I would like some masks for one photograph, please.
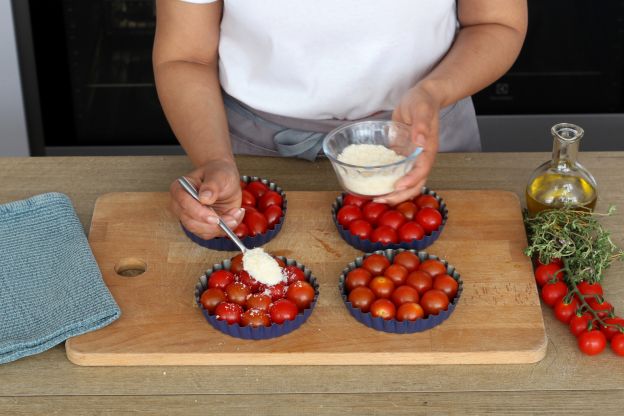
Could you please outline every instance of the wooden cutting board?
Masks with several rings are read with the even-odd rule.
[[[282,232],[264,247],[270,252],[298,260],[312,269],[320,284],[319,301],[309,320],[300,328],[282,337],[260,341],[241,340],[222,334],[208,324],[194,300],[194,287],[203,271],[235,253],[212,251],[196,245],[186,238],[177,221],[168,210],[168,193],[116,193],[103,195],[96,202],[89,239],[105,281],[122,310],[122,318],[105,328],[68,340],[65,348],[69,359],[78,365],[343,365],[416,364],[501,364],[537,362],[545,356],[547,342],[538,295],[529,259],[522,254],[526,241],[519,201],[514,193],[500,191],[440,191],[449,208],[449,220],[439,240],[426,250],[456,265],[464,281],[464,291],[455,311],[443,324],[428,331],[414,334],[391,334],[375,331],[354,320],[345,308],[337,286],[338,277],[346,264],[362,254],[341,240],[331,219],[330,208],[338,192],[287,192],[288,210]],[[120,276],[115,270],[145,267],[145,272],[135,277]]]

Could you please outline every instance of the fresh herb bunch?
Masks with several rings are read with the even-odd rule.
[[[568,207],[542,211],[530,218],[525,212],[525,223],[529,240],[529,244],[524,253],[531,258],[538,258],[544,265],[555,259],[560,259],[564,262],[566,270],[566,280],[575,287],[581,280],[592,283],[601,281],[605,272],[614,260],[623,258],[624,252],[613,243],[610,237],[610,233],[604,229],[596,217],[607,216],[614,214],[615,207],[611,206],[606,214],[602,214]]]

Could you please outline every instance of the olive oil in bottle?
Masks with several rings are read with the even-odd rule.
[[[576,125],[565,123],[561,123],[552,127],[551,132],[553,136],[553,148],[552,159],[538,167],[532,174],[526,188],[526,200],[528,213],[532,216],[543,210],[570,206],[583,209],[594,210],[597,200],[597,184],[592,175],[576,160],[580,141],[584,134],[583,129]]]

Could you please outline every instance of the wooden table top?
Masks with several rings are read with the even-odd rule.
[[[566,327],[555,320],[551,309],[543,313],[549,339],[547,357],[538,363],[527,365],[359,366],[151,367],[81,367],[68,362],[63,344],[43,353],[0,366],[0,414],[100,413],[117,414],[135,411],[156,414],[347,414],[507,414],[548,412],[558,414],[599,412],[603,414],[620,414],[624,400],[624,359],[617,357],[609,350],[596,357],[582,356]],[[96,197],[108,192],[135,191],[166,191],[171,181],[191,169],[190,161],[183,156],[155,156],[151,157],[86,157],[0,158],[0,204],[49,191],[63,192],[71,198],[82,223],[87,231]],[[439,155],[428,184],[432,189],[500,189],[515,192],[522,198],[526,180],[533,169],[550,157],[545,153],[459,153]],[[239,157],[240,173],[272,178],[286,190],[339,190],[338,184],[327,160],[314,163],[289,159]],[[599,185],[598,211],[604,211],[611,203],[621,210],[603,221],[618,246],[624,245],[624,152],[586,152],[579,159],[595,176]],[[624,264],[618,263],[609,270],[603,284],[605,292],[617,311],[624,314]]]

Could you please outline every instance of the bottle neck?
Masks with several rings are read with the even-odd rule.
[[[553,141],[552,161],[554,166],[561,170],[567,170],[574,166],[577,158],[580,140],[583,136],[583,131],[580,127],[570,124],[562,123],[552,127]]]

